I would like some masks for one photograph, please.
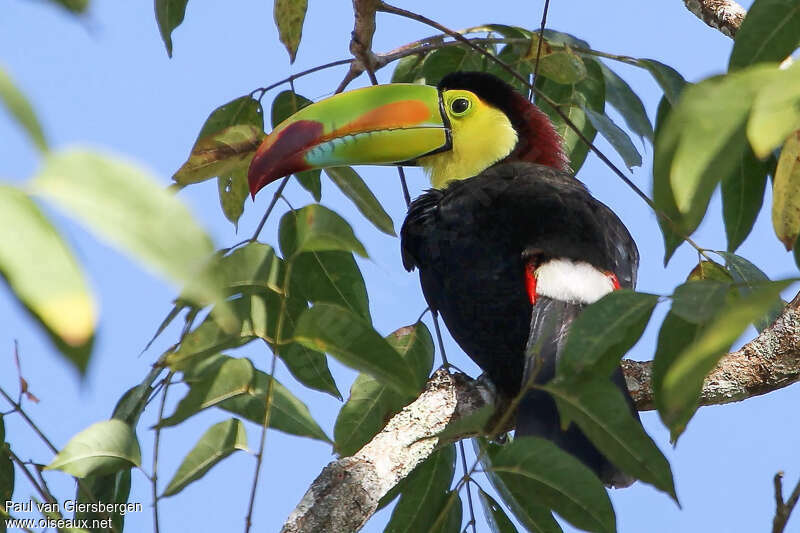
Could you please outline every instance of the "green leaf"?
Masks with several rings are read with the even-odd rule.
[[[301,252],[324,251],[337,250],[341,251],[354,252],[363,257],[368,257],[363,244],[356,238],[351,227],[343,218],[333,211],[318,204],[312,204],[295,211],[289,211],[281,219],[279,226],[279,238],[281,249],[285,258],[289,259]]]
[[[787,139],[782,148],[773,180],[773,192],[772,221],[776,236],[783,243],[787,250],[791,250],[800,233],[800,129]]]
[[[701,260],[698,264],[690,273],[686,281],[705,280],[710,280],[733,283],[733,279],[725,267],[713,261],[707,260]]]
[[[114,419],[96,423],[74,436],[56,456],[50,464],[45,467],[46,470],[61,470],[73,476],[81,478],[92,475],[102,475],[141,465],[141,455],[139,445],[131,426],[119,420]]]
[[[654,142],[654,131],[641,100],[638,96],[624,80],[603,63],[599,62],[605,81],[605,87],[606,101],[620,113],[629,129],[641,137]]]
[[[697,324],[701,324],[707,322],[724,306],[727,293],[731,287],[730,283],[713,280],[700,280],[696,281],[690,281],[679,286],[674,290],[671,312],[686,321]]]
[[[427,531],[445,509],[448,498],[449,488],[455,472],[455,445],[450,445],[435,452],[413,471],[384,531],[386,533],[412,533]]]
[[[261,290],[269,290],[281,293],[285,266],[271,246],[258,242],[251,242],[223,256],[216,255],[208,264],[206,276],[215,275],[218,283],[226,295],[230,295]],[[185,291],[190,293],[199,290],[190,285]],[[182,294],[181,299],[186,297]],[[203,302],[207,304],[213,302]]]
[[[656,217],[663,236],[665,250],[664,265],[666,267],[675,250],[684,241],[683,230],[679,224],[680,216],[669,179],[657,174],[655,166],[653,172],[653,199],[655,204],[669,220],[661,216]],[[655,132],[655,145],[659,145],[659,140],[662,136],[666,119],[672,111],[672,107],[666,97],[662,97],[658,107]],[[665,158],[671,158],[675,151],[663,154]],[[663,169],[658,169],[658,172],[663,172]]]
[[[218,190],[220,205],[225,216],[234,226],[238,231],[238,221],[244,210],[244,203],[247,198],[249,191],[247,176],[247,169],[243,167],[239,167],[227,175],[218,177]]]
[[[749,295],[752,291],[761,289],[766,284],[770,283],[769,279],[763,271],[746,259],[733,253],[723,252],[715,252],[725,258],[728,271],[733,279],[739,286],[739,293],[743,296]],[[754,325],[759,332],[774,322],[774,321],[784,308],[783,302],[777,295],[774,300],[773,304],[765,314],[754,321]]]
[[[277,257],[272,247],[266,244],[258,242],[251,242],[221,258],[211,266],[219,275],[220,283],[223,288],[231,294],[247,291],[251,289],[263,289],[281,292],[281,283],[285,267],[281,259]]]
[[[206,408],[214,406],[227,399],[246,393],[249,389],[254,378],[255,370],[250,360],[245,358],[232,358],[225,356],[215,357],[209,368],[202,373],[199,377],[189,381],[190,391],[181,399],[172,415],[160,421],[158,427],[174,426]]]
[[[278,381],[261,371],[256,371],[254,380],[249,390],[245,393],[223,401],[217,407],[242,417],[260,426],[263,425],[265,413],[265,403],[270,382],[273,382],[272,398],[269,423],[269,427],[291,434],[313,438],[328,443],[332,442],[312,417],[306,405],[298,399],[284,386]]]
[[[260,127],[249,124],[237,124],[201,138],[196,142],[188,159],[172,177],[175,182],[181,185],[197,183],[219,176],[224,176],[242,170],[246,172],[254,154],[264,137],[264,132]]]
[[[198,364],[206,358],[223,350],[240,346],[256,338],[260,338],[271,344],[275,343],[276,331],[281,308],[281,296],[275,292],[267,290],[244,294],[228,302],[228,308],[234,319],[233,329],[226,327],[227,322],[220,316],[215,307],[199,326],[185,336],[177,349],[166,354],[165,364],[175,371],[185,371]],[[288,315],[298,315],[307,307],[305,302],[289,298],[286,311]],[[291,333],[284,324],[283,338]]]
[[[761,161],[756,158],[751,149],[747,148],[741,154],[740,161],[735,170],[722,178],[721,185],[723,215],[728,245],[728,251],[734,252],[751,232],[754,223],[762,206],[764,192],[766,185],[770,161]]]
[[[445,495],[445,503],[444,508],[439,513],[436,520],[431,527],[430,533],[462,533],[461,525],[463,521],[463,505],[458,491],[448,491]]]
[[[321,251],[319,252],[306,252],[296,255],[292,261],[292,266],[289,291],[292,296],[315,302],[333,303],[348,309],[371,322],[368,295],[361,271],[351,253],[338,251]]]
[[[370,375],[404,395],[414,396],[418,393],[417,380],[411,366],[398,354],[394,348],[373,329],[371,325],[360,317],[348,310],[332,304],[319,303],[301,315],[294,332],[294,341],[313,349],[329,353],[345,365]]]
[[[128,502],[131,486],[131,470],[126,469],[112,474],[97,476],[90,476],[83,479],[77,491],[77,502],[88,504],[95,504],[101,502],[105,504],[124,504]],[[123,531],[124,525],[125,511],[114,511],[115,507],[109,507],[105,510],[94,510],[97,506],[89,505],[82,511],[74,513],[74,520],[88,520],[91,524],[91,520],[111,520],[113,527],[118,531]],[[87,530],[93,533],[106,533],[109,528],[101,529],[100,527]],[[73,533],[77,530],[64,530]]]
[[[800,243],[795,243],[794,249],[793,250],[793,254],[795,262],[799,269],[800,267]],[[800,241],[800,237],[798,240]]]
[[[421,72],[426,84],[436,86],[447,74],[458,71],[483,71],[482,65],[483,58],[478,54],[460,47],[448,47],[432,51],[426,57],[422,66]]]
[[[274,99],[271,106],[271,125],[274,128],[301,109],[309,105],[313,102],[307,98],[291,90],[286,90],[279,93]]]
[[[521,437],[506,445],[492,458],[492,471],[505,474],[504,481],[510,480],[515,488],[514,494],[518,502],[521,498],[534,499],[552,509],[577,528],[595,532],[616,532],[614,512],[607,494],[601,482],[591,471],[578,460],[549,441],[535,437]]]
[[[674,221],[688,234],[694,231],[704,216],[712,193],[720,179],[734,171],[743,153],[748,147],[745,137],[745,124],[754,96],[760,88],[771,82],[778,71],[771,65],[761,65],[721,77],[713,78],[687,88],[683,93],[678,104],[668,116],[661,132],[657,135],[654,158],[654,193],[665,187],[662,181],[668,181],[679,216]],[[654,194],[658,206],[662,207],[664,200],[660,195]]]
[[[171,34],[183,21],[188,0],[155,0],[155,14],[161,36],[165,44],[168,55],[171,59],[173,46]]]
[[[218,107],[211,112],[204,123],[197,137],[195,143],[206,137],[216,134],[232,126],[241,125],[250,125],[258,127],[263,131],[264,127],[263,109],[259,100],[255,99],[252,96],[248,95],[237,98]]]
[[[550,509],[525,492],[528,488],[526,479],[522,477],[492,470],[492,461],[503,448],[504,446],[489,442],[484,438],[474,438],[473,444],[487,478],[517,519],[527,530],[538,533],[563,533],[562,529],[551,513]]]
[[[78,368],[81,373],[85,371],[91,351],[97,319],[96,303],[78,264],[68,247],[55,228],[28,196],[14,187],[0,185],[0,256],[0,272],[16,297],[42,326],[63,355]]]
[[[596,129],[585,115],[584,108],[591,109],[599,113],[603,113],[605,100],[603,75],[598,61],[591,59],[585,59],[588,76],[577,84],[570,85],[559,84],[547,78],[543,77],[536,81],[536,87],[553,100],[579,130],[587,140],[592,141],[596,134]],[[564,140],[564,146],[570,161],[570,166],[576,174],[580,168],[588,153],[588,147],[552,107],[543,101],[537,98],[537,104],[550,118],[556,130]]]
[[[673,68],[658,61],[650,59],[638,59],[637,65],[649,71],[664,92],[664,95],[670,105],[675,106],[686,84],[686,82],[682,75]]]
[[[601,133],[622,158],[627,168],[631,170],[635,167],[641,166],[642,162],[641,156],[628,135],[606,115],[602,113],[598,113],[584,106],[583,110],[587,117],[595,128]]]
[[[678,419],[670,413],[664,390],[664,377],[677,359],[687,348],[693,344],[702,331],[702,325],[689,322],[681,318],[673,312],[668,312],[660,328],[653,362],[652,373],[653,394],[654,404],[660,415],[662,422],[669,427]]]
[[[232,418],[211,426],[203,435],[184,459],[163,493],[162,497],[170,496],[179,492],[188,485],[204,476],[211,468],[237,450],[247,450],[247,437],[244,425],[238,419]]]
[[[276,25],[279,31],[280,40],[286,48],[289,54],[291,64],[295,61],[297,51],[301,38],[303,25],[307,9],[307,0],[275,0],[273,12]]]
[[[368,442],[384,427],[389,418],[410,402],[416,395],[403,395],[364,372],[356,378],[351,387],[349,400],[342,406],[335,424],[334,435],[337,451],[344,456],[352,455]],[[386,340],[403,358],[416,375],[417,392],[423,387],[432,367],[434,350],[432,338],[426,326],[420,322],[410,326],[401,328],[389,335]]]
[[[8,452],[8,445],[5,441],[5,434],[4,417],[0,413],[0,502],[6,502],[11,500],[14,490],[14,485],[15,481],[14,476],[14,466]]]
[[[481,502],[487,522],[492,533],[517,533],[517,529],[508,517],[502,507],[488,494],[483,489],[479,489],[479,498]]]
[[[84,223],[93,231],[173,281],[185,284],[196,280],[213,251],[210,237],[199,225],[184,204],[157,183],[146,173],[137,167],[113,158],[81,150],[70,150],[47,157],[44,166],[34,179],[33,186],[37,193],[56,204]],[[197,292],[186,296],[194,300],[217,301],[219,290],[212,281],[197,284]]]
[[[16,86],[10,77],[0,65],[0,101],[6,108],[9,113],[27,133],[37,148],[42,152],[46,152],[48,148],[42,127],[31,105],[25,96]]]
[[[217,407],[242,417],[260,426],[264,421],[266,395],[271,381],[273,386],[269,427],[291,434],[309,437],[328,442],[329,438],[314,420],[305,404],[298,399],[278,381],[272,379],[269,375],[254,368],[248,359],[239,359],[216,353],[213,357],[207,359],[201,367],[196,367],[184,375],[190,388],[186,396],[180,401],[174,413],[162,422],[161,426],[173,426],[201,411],[210,407]],[[253,376],[250,382],[244,383],[248,375]]]
[[[590,381],[558,380],[542,388],[551,394],[555,399],[561,416],[575,422],[586,435],[611,462],[627,473],[667,493],[677,502],[672,473],[668,461],[644,430],[640,422],[632,415],[630,406],[620,390],[607,379],[595,379]]]
[[[736,35],[729,63],[729,70],[737,69],[761,62],[780,62],[790,55],[800,44],[800,6],[796,0],[756,0],[751,6]]]
[[[588,74],[587,67],[583,59],[578,55],[573,52],[568,46],[563,50],[541,55],[538,73],[542,76],[549,78],[557,83],[568,85],[575,84],[586,78]],[[535,64],[535,51],[533,57],[530,59],[532,71]],[[532,46],[532,50],[537,49]]]
[[[58,5],[74,14],[80,14],[85,12],[89,4],[89,0],[49,0],[53,3]]]
[[[776,80],[759,91],[755,98],[747,127],[747,135],[755,153],[760,158],[765,158],[771,154],[773,150],[781,146],[791,134],[800,128],[800,63],[796,63],[785,70],[781,70],[777,76]]]
[[[139,419],[150,398],[149,398],[154,389],[145,382],[130,388],[120,397],[112,413],[112,418],[123,421],[135,428],[138,423]],[[155,369],[150,372],[158,372]]]
[[[321,200],[321,169],[314,169],[312,170],[303,171],[293,174],[303,188],[310,192],[317,203]]]
[[[444,429],[436,435],[440,442],[446,442],[463,438],[464,435],[471,435],[475,436],[482,435],[493,429],[488,423],[492,420],[495,413],[495,407],[491,405],[485,405],[465,416],[450,421]]]
[[[296,343],[289,343],[278,346],[278,353],[294,377],[301,383],[310,388],[328,393],[341,401],[342,397],[328,366],[325,354]],[[294,330],[294,322],[290,325]]]
[[[421,68],[426,55],[421,54],[404,57],[398,61],[392,74],[391,83],[415,83],[422,78]]]
[[[790,282],[773,282],[738,298],[735,305],[721,310],[714,319],[704,328],[695,341],[676,354],[663,374],[663,381],[656,391],[661,394],[659,411],[663,419],[670,429],[673,439],[677,439],[697,408],[704,379],[709,372],[713,370],[720,358],[728,351],[735,340],[739,338],[749,324],[765,314],[771,307],[782,289],[788,286]]]
[[[607,377],[619,364],[619,360],[640,338],[658,301],[659,296],[623,289],[611,292],[582,311],[571,327],[564,351],[558,362],[556,375],[567,378],[588,374]]]
[[[384,233],[392,236],[396,236],[392,220],[388,214],[360,176],[351,167],[335,167],[325,169],[326,173],[342,192],[346,196],[353,202],[361,213],[377,228]]]

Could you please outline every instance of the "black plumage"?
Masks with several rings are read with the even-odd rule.
[[[402,258],[407,270],[418,269],[425,297],[432,310],[440,314],[456,342],[485,372],[500,392],[511,398],[519,393],[526,369],[526,346],[533,341],[540,345],[541,366],[535,381],[546,382],[553,376],[564,333],[583,305],[540,297],[532,306],[525,288],[525,264],[533,254],[540,264],[557,257],[586,262],[601,270],[615,273],[622,287],[633,288],[639,259],[636,246],[624,225],[610,209],[592,197],[583,184],[565,172],[550,167],[524,162],[496,164],[473,178],[451,182],[444,190],[429,190],[412,203],[401,231]],[[519,406],[517,426],[518,434],[545,436],[582,460],[608,484],[622,487],[632,481],[607,462],[575,426],[561,432],[555,404],[547,394],[530,390]],[[612,377],[629,399],[619,368]]]

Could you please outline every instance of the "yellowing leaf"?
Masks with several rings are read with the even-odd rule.
[[[800,61],[785,70],[781,71],[777,79],[758,93],[753,103],[753,108],[747,126],[747,135],[755,153],[760,158],[765,158],[775,149],[780,146],[793,131],[800,129]]]
[[[139,167],[109,156],[74,148],[49,156],[33,181],[33,187],[36,192],[57,205],[82,222],[95,233],[171,280],[181,283],[195,282],[196,290],[185,296],[199,302],[216,301],[220,293],[212,279],[198,280],[204,273],[203,268],[210,258],[213,251],[211,239],[199,225],[183,203]]]
[[[9,186],[0,186],[0,271],[16,297],[42,324],[62,351],[82,372],[86,368],[97,318],[96,305],[78,264],[62,238],[32,200],[24,192]]]
[[[174,181],[182,185],[203,181],[214,177],[231,173],[240,168],[247,168],[254,153],[263,139],[264,133],[259,127],[249,124],[241,124],[225,128],[212,135],[199,139],[193,148],[189,158],[173,177]]]
[[[772,220],[776,235],[784,244],[787,250],[791,250],[800,230],[800,129],[788,138],[783,147],[778,163],[774,179],[773,190]]]

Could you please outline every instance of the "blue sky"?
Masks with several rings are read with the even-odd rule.
[[[174,58],[168,60],[149,3],[95,2],[86,17],[76,19],[44,2],[4,1],[0,29],[0,62],[33,102],[53,148],[82,144],[131,159],[150,169],[165,186],[183,161],[208,113],[222,103],[312,66],[347,57],[353,12],[349,0],[311,1],[296,64],[290,65],[273,24],[270,1],[189,2],[184,23],[174,32]],[[678,509],[669,498],[642,484],[612,494],[620,532],[728,531],[767,531],[774,511],[771,480],[777,470],[786,470],[789,483],[800,475],[800,432],[794,407],[800,400],[800,389],[792,387],[742,403],[701,409],[674,450],[655,413],[642,413],[646,428],[671,461],[682,508]],[[24,376],[41,402],[26,407],[58,446],[89,424],[108,417],[119,395],[144,377],[150,363],[176,338],[177,330],[170,328],[149,352],[138,355],[167,311],[177,291],[46,205],[76,251],[100,303],[101,317],[94,357],[83,381],[58,355],[3,286],[0,292],[0,386],[14,391],[13,340],[19,340]],[[553,0],[547,26],[574,34],[601,51],[661,60],[695,81],[724,71],[732,41],[701,23],[678,0],[601,2]],[[401,269],[398,240],[375,231],[329,183],[323,185],[323,202],[346,216],[372,257],[360,262],[368,287],[375,325],[384,334],[413,322],[425,307],[416,276]],[[225,531],[241,529],[255,460],[240,452],[161,505],[162,531]],[[661,239],[653,213],[593,156],[578,175],[630,227],[642,255],[638,289],[667,295],[684,279],[697,257],[683,246],[665,271]],[[320,469],[332,459],[330,448],[322,443],[270,431],[256,509],[256,530],[276,531]],[[542,3],[518,0],[477,3],[407,0],[402,5],[456,29],[491,22],[538,27]],[[182,190],[181,195],[221,248],[251,234],[271,195],[265,193],[246,205],[238,236],[219,210],[214,181]],[[22,184],[39,165],[38,153],[7,116],[0,111],[0,179]],[[776,279],[796,274],[796,266],[772,233],[768,208],[739,252]],[[160,472],[165,483],[207,426],[226,417],[214,411],[163,433]],[[360,170],[399,228],[406,211],[395,172],[391,169],[364,168]],[[382,52],[434,33],[417,23],[381,14],[373,48]],[[330,436],[340,404],[326,395],[301,388],[281,365],[276,376],[303,400]],[[14,416],[6,421],[9,440],[22,458],[48,463],[51,455]],[[345,72],[341,66],[295,82],[297,91],[313,100],[331,94]],[[626,65],[612,65],[640,94],[652,118],[661,93],[649,75]],[[128,515],[128,531],[151,531],[150,485],[141,473],[135,473],[132,500],[144,503],[145,513]],[[718,197],[694,240],[709,248],[725,248]],[[658,324],[666,309],[660,309],[631,357],[651,359]],[[153,412],[147,413],[138,431],[148,471],[151,461]],[[647,146],[644,166],[633,173],[634,182],[650,191],[652,147]],[[47,480],[61,498],[72,494],[72,483],[66,474],[52,473]],[[475,367],[448,337],[448,354],[454,364],[477,375]],[[355,374],[332,360],[331,367],[344,395]],[[255,343],[240,351],[264,369],[270,355]],[[307,193],[292,184],[287,194],[295,208],[311,201]],[[413,197],[428,185],[420,171],[408,172]],[[383,510],[364,529],[379,532],[390,514]],[[274,244],[278,215],[274,215],[261,237]],[[32,489],[20,480],[14,499],[26,501]],[[248,427],[251,447],[258,441],[258,428]],[[181,385],[170,394],[170,406],[182,396]],[[800,518],[796,517],[786,531],[800,531]],[[597,144],[619,162],[604,141]],[[388,82],[390,69],[377,76]],[[359,78],[351,87],[369,83]]]

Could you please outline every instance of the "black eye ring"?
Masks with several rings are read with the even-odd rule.
[[[468,99],[463,97],[460,97],[453,100],[450,105],[452,112],[456,114],[461,114],[465,112],[469,109],[471,103]]]

